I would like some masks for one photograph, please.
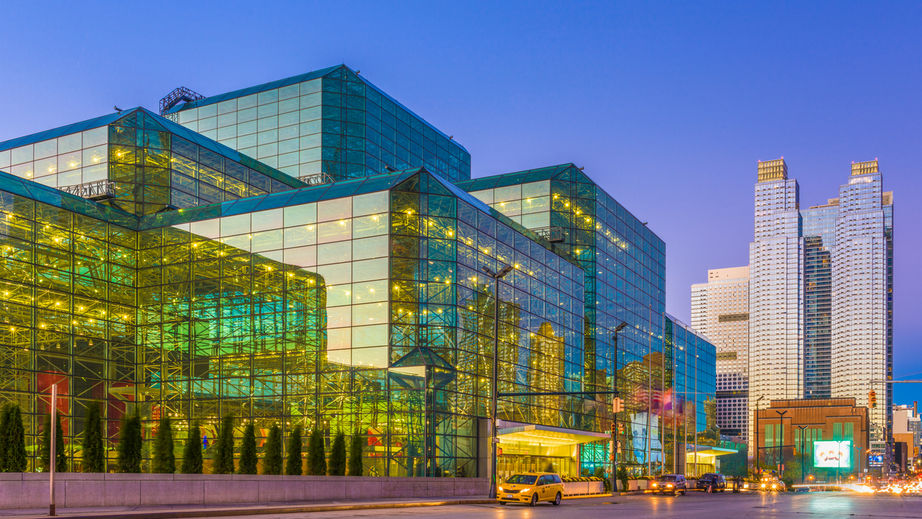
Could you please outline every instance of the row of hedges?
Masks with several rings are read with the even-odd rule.
[[[343,431],[336,434],[327,459],[323,435],[319,429],[313,429],[307,443],[307,461],[306,474],[362,476],[363,435],[357,433],[352,436],[347,459],[346,439]],[[234,416],[228,415],[223,418],[218,431],[215,444],[210,450],[213,474],[258,474],[259,460],[254,426],[251,422],[245,426],[239,450],[239,459],[235,465]],[[17,404],[9,404],[0,409],[0,472],[25,472],[28,466],[21,410]],[[303,431],[300,426],[296,427],[287,438],[287,456],[283,461],[281,429],[277,425],[270,428],[262,459],[262,474],[304,475],[302,455],[303,447]],[[142,469],[142,425],[139,413],[123,416],[117,447],[117,471],[124,473],[140,473]],[[90,406],[87,411],[82,438],[82,472],[93,473],[105,471],[105,454],[103,427],[99,406]],[[163,416],[154,435],[150,468],[152,473],[176,473],[177,467],[171,419],[167,416]],[[188,432],[178,469],[183,474],[201,474],[203,470],[203,457],[200,426],[195,422]],[[56,422],[55,470],[61,472],[68,471],[61,422],[58,414]],[[43,471],[47,471],[50,464],[50,415],[46,417],[41,439],[40,462]]]

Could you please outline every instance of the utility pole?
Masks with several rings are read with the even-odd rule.
[[[618,385],[617,381],[618,375],[618,333],[626,327],[627,323],[623,321],[616,326],[612,334],[613,348],[613,361],[612,384],[613,395],[612,418],[612,429],[611,433],[612,441],[611,474],[611,483],[612,495],[615,495],[618,490],[617,485],[617,456],[619,443],[618,438],[618,419],[617,414],[620,410],[621,404],[620,394],[618,392]]]
[[[759,409],[758,405],[760,401],[764,398],[764,394],[755,401],[755,458],[755,463],[754,472],[758,474],[760,472],[759,457]]]
[[[56,516],[54,480],[56,464],[56,434],[57,424],[56,411],[57,389],[57,383],[51,385],[50,432],[49,430],[50,446],[49,475],[49,495],[50,499],[49,506],[49,516]]]
[[[801,464],[802,480],[802,484],[804,483],[805,477],[804,450],[805,452],[805,430],[809,427],[806,425],[799,425],[795,426],[801,431]]]
[[[512,271],[514,267],[506,265],[497,273],[486,267],[481,268],[493,281],[494,309],[493,337],[494,341],[492,371],[491,400],[491,420],[490,424],[491,434],[491,471],[490,490],[489,499],[496,499],[497,495],[497,424],[498,392],[499,346],[500,342],[499,331],[499,299],[498,288],[499,280]]]
[[[778,475],[779,479],[782,475],[781,467],[783,464],[783,447],[784,443],[783,428],[783,422],[784,416],[787,412],[787,410],[781,411],[776,410],[775,412],[779,415],[780,427],[780,434],[778,463],[779,473]]]

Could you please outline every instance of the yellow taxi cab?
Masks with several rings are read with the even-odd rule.
[[[538,501],[548,501],[555,505],[560,505],[564,491],[562,480],[558,474],[542,472],[515,474],[499,485],[497,489],[497,499],[501,505],[508,503],[529,503],[531,507],[536,505]]]

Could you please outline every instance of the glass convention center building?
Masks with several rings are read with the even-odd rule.
[[[269,427],[321,429],[328,441],[338,432],[363,435],[365,474],[385,476],[486,476],[488,468],[493,351],[498,344],[499,473],[552,468],[566,475],[608,472],[613,418],[610,392],[616,382],[625,406],[618,416],[619,460],[636,474],[681,471],[719,438],[712,426],[715,388],[714,346],[664,313],[665,243],[572,163],[471,180],[469,152],[346,66],[338,66],[208,98],[181,87],[162,99],[158,113],[140,107],[0,143],[0,403],[15,402],[23,408],[31,467],[37,469],[41,429],[55,384],[71,470],[80,469],[83,422],[89,405],[102,406],[112,470],[121,417],[136,411],[143,417],[146,458],[158,419],[171,416],[177,443],[184,442],[191,422],[201,422],[206,461],[221,416],[232,414],[240,425],[254,422],[261,449]],[[494,292],[492,273],[511,267]]]

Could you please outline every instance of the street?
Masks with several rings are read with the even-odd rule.
[[[735,518],[746,519],[763,518],[814,517],[828,519],[843,517],[922,518],[922,498],[885,495],[871,495],[837,492],[820,492],[797,494],[726,493],[709,495],[704,493],[693,492],[679,497],[646,495],[624,496],[610,498],[574,499],[566,501],[558,508],[548,503],[534,507],[491,504],[475,505],[312,513],[245,516],[266,519],[272,518],[285,519],[308,518],[314,519],[338,517],[422,517],[457,518],[577,518],[584,519],[622,517],[631,518],[644,518],[648,517],[692,519],[701,518]]]

